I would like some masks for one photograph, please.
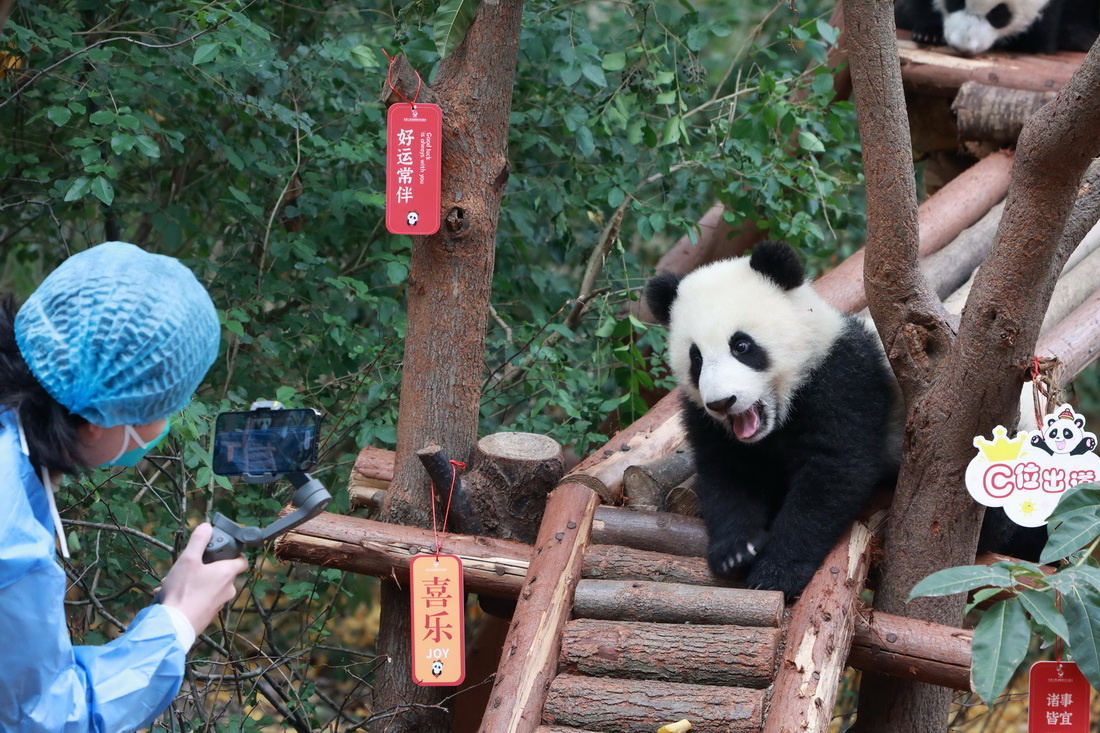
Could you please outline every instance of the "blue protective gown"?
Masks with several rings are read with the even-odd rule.
[[[53,526],[43,485],[22,449],[14,417],[9,410],[0,412],[0,733],[72,733],[88,731],[114,733],[147,727],[172,702],[182,682],[186,652],[182,647],[168,612],[158,604],[142,610],[122,636],[100,647],[73,646],[68,634],[63,603],[67,578],[55,558]]]

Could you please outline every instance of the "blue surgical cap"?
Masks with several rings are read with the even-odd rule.
[[[14,323],[17,344],[32,373],[57,402],[96,425],[108,427],[122,424],[145,425],[184,408],[216,357],[221,336],[217,315],[209,295],[189,269],[172,257],[148,253],[129,243],[108,242],[74,255],[52,272],[19,310]]]

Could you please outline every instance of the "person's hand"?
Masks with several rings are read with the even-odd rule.
[[[207,564],[203,563],[202,556],[212,534],[212,526],[206,521],[195,528],[187,545],[163,580],[159,595],[162,605],[177,608],[187,617],[197,634],[202,633],[223,605],[232,600],[236,592],[234,581],[237,575],[248,569],[248,561],[242,556]]]

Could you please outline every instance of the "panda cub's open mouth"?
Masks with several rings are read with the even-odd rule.
[[[759,401],[743,411],[727,415],[727,424],[736,437],[741,441],[750,442],[767,427],[767,416],[763,402]]]

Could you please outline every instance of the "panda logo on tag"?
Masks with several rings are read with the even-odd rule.
[[[1039,430],[1021,433],[1010,440],[1003,425],[993,429],[994,440],[976,437],[973,442],[979,453],[968,464],[965,480],[968,491],[975,500],[988,507],[1002,507],[1012,521],[1022,526],[1035,527],[1044,525],[1065,491],[1079,484],[1096,481],[1100,478],[1100,457],[1093,452],[1097,445],[1096,435],[1084,429],[1085,419],[1066,403],[1045,417]]]

